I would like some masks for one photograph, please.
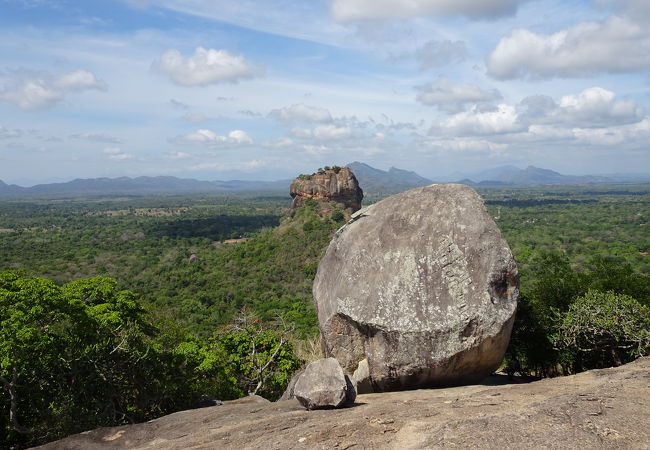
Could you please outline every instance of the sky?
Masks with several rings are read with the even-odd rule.
[[[394,166],[432,178],[477,172],[502,165],[537,166],[567,174],[650,173],[650,0],[67,0],[0,0],[0,181],[22,185],[96,177],[168,175],[208,180],[246,179],[267,180],[291,178],[326,165],[342,165],[358,160],[384,170]]]

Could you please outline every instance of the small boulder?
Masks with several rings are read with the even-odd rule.
[[[356,393],[349,379],[344,373],[338,361],[334,358],[326,358],[310,363],[299,377],[294,387],[293,394],[304,407],[310,410],[332,408],[338,408],[353,403],[356,397]]]

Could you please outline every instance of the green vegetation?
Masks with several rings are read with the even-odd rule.
[[[641,345],[636,352],[610,348],[608,357],[603,356],[602,351],[568,345],[571,339],[567,334],[578,310],[585,312],[585,298],[594,307],[596,298],[613,304],[618,299],[625,298],[638,303],[640,309],[628,308],[628,320],[636,320],[644,306],[650,306],[650,231],[650,186],[600,187],[596,192],[593,187],[571,188],[565,186],[545,189],[493,190],[483,192],[488,209],[497,221],[517,260],[521,276],[521,295],[508,357],[519,359],[525,367],[542,376],[575,373],[583,370],[628,362],[640,354],[647,354],[650,349]],[[611,316],[612,332],[630,339],[635,339],[622,324],[623,316]],[[641,320],[640,326],[648,330],[648,322]]]
[[[63,200],[54,202],[22,201],[0,203],[0,441],[14,447],[32,445],[92,427],[141,421],[194,405],[202,394],[225,400],[256,392],[268,398],[277,398],[300,363],[292,345],[315,338],[317,331],[311,288],[319,261],[335,230],[343,224],[347,216],[337,209],[323,218],[314,200],[288,214],[289,197],[170,196]],[[521,298],[509,353],[537,375],[555,375],[623,363],[650,351],[648,342],[650,283],[649,186],[483,190],[489,212],[494,216],[517,259],[521,275]]]
[[[42,278],[31,278],[10,271],[0,273],[0,381],[3,386],[3,395],[0,399],[0,442],[8,446],[32,445],[95,427],[144,421],[175,411],[192,407],[202,394],[227,400],[237,398],[249,392],[262,394],[271,399],[279,398],[290,376],[302,363],[294,355],[285,333],[270,328],[259,319],[247,317],[217,331],[207,340],[198,339],[170,323],[155,323],[139,303],[137,295],[129,291],[117,291],[115,281],[105,277],[78,280],[61,286]]]

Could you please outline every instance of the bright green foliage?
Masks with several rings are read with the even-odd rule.
[[[569,352],[573,355],[574,365],[577,371],[582,370],[620,365],[650,353],[650,310],[631,297],[621,294],[591,290],[586,294],[576,299],[565,313],[558,313],[557,333],[553,337],[554,344],[562,351]]]
[[[153,324],[133,292],[117,290],[115,281],[105,277],[77,280],[61,287],[46,279],[25,277],[17,272],[0,272],[0,377],[2,392],[0,399],[0,441],[18,446],[35,444],[76,432],[101,426],[138,422],[192,406],[202,393],[224,399],[236,398],[242,394],[237,377],[241,369],[231,361],[232,357],[217,338],[217,345],[199,342],[181,333],[165,335]],[[288,346],[284,358],[291,359],[292,355]]]
[[[251,317],[245,317],[215,336],[216,342],[223,347],[228,355],[232,370],[236,374],[238,386],[243,393],[254,393],[275,401],[282,395],[292,375],[304,363],[295,356],[291,345],[288,341],[286,331],[282,333],[271,328],[271,324],[266,324],[259,319]]]
[[[616,294],[627,295],[636,299],[634,301],[643,305],[649,305],[650,276],[635,273],[627,263],[601,257],[596,257],[585,263],[587,270],[577,270],[572,267],[567,256],[557,252],[540,252],[531,262],[524,274],[530,278],[522,287],[522,295],[519,301],[516,319],[508,352],[510,358],[516,357],[528,368],[540,375],[553,375],[579,372],[587,367],[604,367],[605,361],[616,361],[611,358],[592,359],[586,363],[585,355],[567,346],[557,347],[555,339],[558,332],[559,321],[567,315],[576,302],[589,291],[602,291],[606,289]]]

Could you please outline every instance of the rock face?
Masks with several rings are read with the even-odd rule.
[[[340,407],[344,405],[353,403],[356,396],[354,389],[349,380],[344,374],[339,362],[333,358],[326,358],[315,361],[309,364],[298,378],[293,389],[293,395],[303,406],[309,410]]]
[[[479,196],[473,189],[462,185],[431,185],[392,196],[358,212],[334,237],[320,263],[313,288],[325,356],[335,357],[356,385],[359,393],[375,392],[478,382],[497,368],[508,345],[518,297],[518,273],[513,257],[497,226],[487,213]]]
[[[306,200],[310,198],[320,202],[331,202],[339,204],[345,209],[355,212],[361,208],[361,202],[363,198],[363,193],[353,172],[348,168],[338,168],[311,175],[303,175],[294,180],[290,187],[290,194],[293,199],[292,204],[293,208],[303,206]]]

